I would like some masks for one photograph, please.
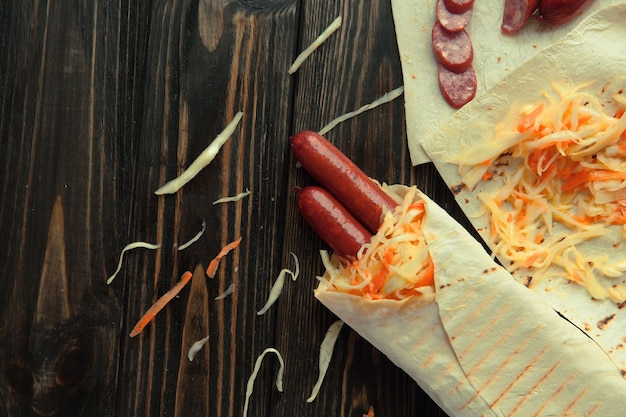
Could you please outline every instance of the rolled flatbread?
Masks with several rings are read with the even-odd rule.
[[[442,409],[452,416],[483,416],[578,415],[621,416],[626,408],[626,380],[601,348],[577,328],[561,317],[547,304],[498,265],[475,239],[440,207],[414,187],[390,186],[385,189],[400,200],[411,199],[404,206],[423,201],[425,209],[422,230],[434,268],[434,292],[423,291],[423,295],[412,295],[403,299],[373,298],[353,293],[334,283],[328,271],[322,278],[314,294],[317,299],[412,377]]]
[[[563,268],[556,260],[541,268],[528,259],[528,268],[519,268],[501,252],[493,237],[496,229],[492,216],[485,205],[495,202],[490,196],[516,181],[514,172],[525,157],[504,146],[492,162],[486,179],[476,176],[471,181],[461,170],[462,161],[471,152],[479,154],[490,146],[493,138],[515,141],[515,137],[497,133],[513,108],[530,115],[531,107],[542,101],[549,110],[550,102],[544,100],[557,86],[567,93],[576,91],[586,98],[581,105],[592,111],[614,115],[616,134],[622,136],[625,119],[620,114],[626,106],[626,3],[605,8],[589,16],[564,38],[545,49],[515,70],[489,91],[463,108],[431,137],[424,142],[424,147],[468,218],[503,265],[509,269],[517,281],[532,288],[532,292],[582,330],[604,350],[622,374],[626,376],[626,331],[623,293],[626,284],[625,226],[606,219],[586,217],[590,224],[584,229],[587,236],[579,242],[568,243],[567,257],[578,266]],[[595,146],[589,160],[604,158],[608,167],[620,172],[626,164],[618,143],[613,150]],[[540,220],[551,227],[551,232],[540,237],[547,240],[568,230],[564,224],[572,219],[577,221],[577,211],[573,208],[563,216]],[[626,193],[623,180],[617,179],[612,183],[615,195]],[[576,170],[569,179],[567,187],[576,187]],[[542,160],[542,170],[551,169],[549,160]],[[585,277],[579,286],[570,277]],[[559,168],[556,176],[567,177],[568,173]],[[564,144],[558,148],[566,152]],[[527,229],[534,230],[531,222]]]
[[[439,89],[437,75],[437,63],[432,49],[431,32],[436,19],[435,0],[391,0],[394,24],[403,73],[408,145],[413,165],[429,162],[430,158],[422,147],[423,143],[432,138],[434,133],[454,115],[456,110],[447,104]],[[544,24],[533,18],[518,32],[512,36],[504,35],[500,30],[504,8],[504,1],[488,0],[474,1],[472,18],[466,29],[472,41],[474,55],[473,64],[478,80],[477,98],[489,90],[520,65],[533,57],[543,49],[565,36],[585,18],[604,7],[624,2],[622,0],[589,0],[576,16],[566,24],[557,25]]]

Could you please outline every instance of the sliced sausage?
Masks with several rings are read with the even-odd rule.
[[[465,29],[455,32],[451,32],[447,30],[437,21],[433,27],[432,34],[432,46],[438,61],[450,71],[458,73],[464,72],[471,65],[473,58],[473,48],[471,40]]]
[[[445,5],[446,9],[455,14],[461,14],[473,8],[474,0],[444,0]]]
[[[537,19],[538,19],[551,24],[562,24],[567,22],[573,18],[581,8],[589,0],[543,0],[539,3]]]
[[[505,34],[513,34],[520,30],[526,23],[532,14],[536,11],[539,4],[539,0],[505,0],[503,17],[501,27],[501,31]]]
[[[295,156],[307,172],[313,176],[324,188],[332,193],[360,223],[364,225],[372,234],[376,233],[381,222],[383,213],[394,208],[398,204],[376,184],[346,156],[322,136],[313,131],[304,131],[290,138],[291,148]]]
[[[309,186],[298,190],[298,209],[304,219],[322,239],[338,255],[349,260],[356,259],[357,254],[362,245],[370,241],[372,234],[362,225],[326,190],[317,186]]]
[[[459,109],[475,97],[477,86],[477,78],[472,65],[462,73],[457,73],[447,70],[443,65],[438,64],[438,79],[441,92],[447,102],[453,107]]]
[[[436,7],[436,13],[437,19],[443,27],[447,30],[451,32],[456,32],[464,29],[469,23],[471,19],[473,9],[471,8],[464,12],[460,14],[450,12],[446,7],[444,0],[437,0]]]

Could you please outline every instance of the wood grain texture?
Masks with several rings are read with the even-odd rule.
[[[303,129],[317,130],[337,116],[356,109],[403,84],[390,4],[384,0],[343,0],[335,2],[188,0],[137,2],[7,0],[0,15],[0,416],[242,416],[247,381],[258,355],[270,346],[279,350],[285,359],[285,391],[279,394],[273,385],[279,361],[267,355],[255,384],[248,415],[274,417],[301,415],[360,417],[373,404],[377,416],[445,416],[408,376],[346,326],[339,336],[331,366],[316,401],[306,402],[316,380],[319,345],[335,317],[314,300],[315,276],[323,271],[318,254],[323,245],[298,215],[292,187],[314,183],[296,164],[289,150],[288,137]],[[399,99],[338,125],[326,136],[374,178],[391,183],[417,184],[458,218],[463,216],[432,165],[411,167],[406,142],[403,100]],[[213,162],[176,194],[157,196],[153,191],[182,172],[240,110],[244,113],[243,120]],[[194,273],[191,283],[135,339],[127,336],[139,317],[188,270]],[[291,76],[286,72],[298,54],[338,15],[343,16],[343,26]],[[296,282],[288,278],[278,302],[264,315],[257,315],[282,268],[295,268],[291,252],[299,258],[300,276]],[[222,246],[242,236],[242,244],[222,259],[215,279],[207,278],[203,271]],[[125,253],[120,274],[108,287],[105,280],[115,271],[123,246],[136,240],[161,244],[158,250],[136,249]],[[186,357],[191,344],[208,335],[208,341],[191,362]],[[218,198],[235,195],[247,189],[252,193],[240,201],[213,205]],[[200,239],[184,251],[177,248],[201,230],[203,219],[208,226]],[[232,283],[235,292],[215,301]]]

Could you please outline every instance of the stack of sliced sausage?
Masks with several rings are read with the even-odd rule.
[[[437,20],[432,29],[432,46],[438,62],[438,80],[440,89],[446,101],[453,107],[458,109],[474,98],[477,87],[477,80],[475,72],[472,66],[473,54],[473,48],[471,40],[465,28],[471,19],[474,0],[437,0],[436,7]]]

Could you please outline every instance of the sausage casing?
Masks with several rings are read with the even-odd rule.
[[[362,245],[370,241],[372,234],[352,216],[339,201],[323,188],[316,186],[308,186],[298,190],[298,208],[303,218],[314,230],[332,249],[334,253],[349,260],[356,259],[357,254]]]
[[[294,136],[290,140],[292,151],[305,170],[310,174],[327,190],[362,224],[374,235],[381,223],[383,213],[394,208],[398,204],[389,196],[370,178],[337,148],[323,137],[315,132],[309,131],[303,131]]]

